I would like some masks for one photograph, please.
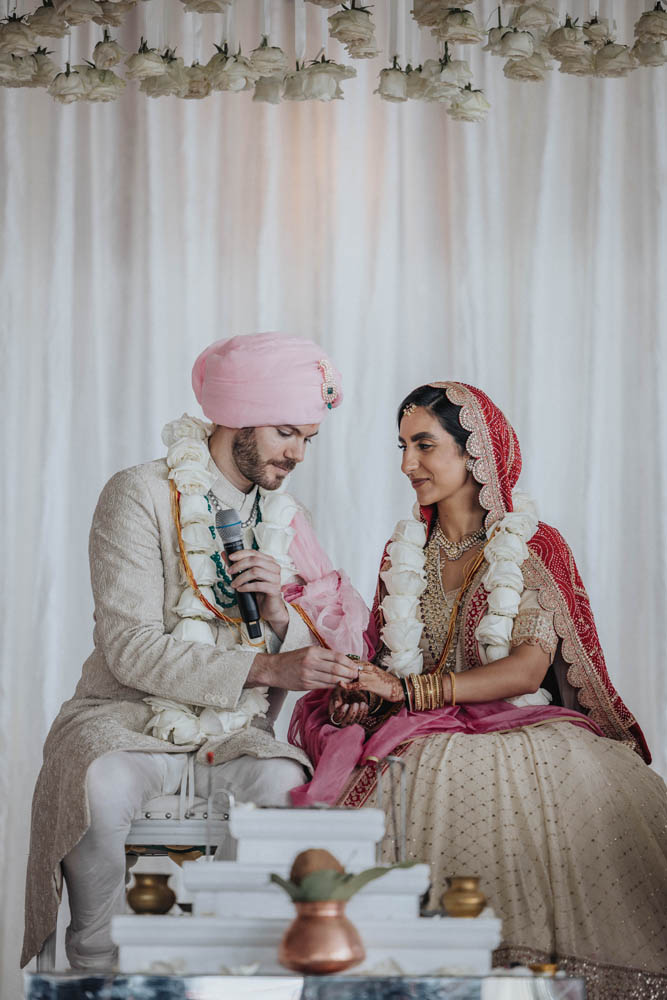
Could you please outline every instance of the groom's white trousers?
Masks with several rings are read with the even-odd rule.
[[[116,962],[116,950],[109,935],[112,915],[125,912],[125,841],[132,821],[149,798],[164,794],[174,794],[178,791],[188,754],[123,752],[110,753],[94,761],[87,773],[87,788],[92,823],[84,836],[63,861],[71,914],[71,922],[66,934],[66,951],[72,968],[84,970],[111,969]],[[288,791],[305,781],[304,769],[295,761],[287,758],[259,759],[249,756],[242,756],[237,759],[211,768],[195,763],[195,794],[207,796],[208,778],[211,769],[213,789],[229,789],[239,801],[266,806],[290,805]]]

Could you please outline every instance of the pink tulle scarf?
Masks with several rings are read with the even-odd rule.
[[[300,512],[295,515],[291,526],[296,532],[290,548],[290,554],[299,576],[306,582],[302,585],[291,584],[283,589],[283,596],[288,603],[297,604],[305,611],[328,647],[343,653],[350,653],[364,657],[371,655],[373,651],[364,634],[368,624],[369,610],[361,597],[353,587],[345,573],[335,570],[319,543],[311,525],[304,513]]]
[[[309,692],[297,702],[290,725],[288,738],[289,742],[302,748],[316,767],[312,780],[290,792],[294,806],[305,806],[317,803],[335,804],[354,768],[364,764],[371,758],[382,758],[396,750],[399,745],[418,738],[441,733],[482,734],[512,730],[553,721],[565,721],[584,728],[599,736],[604,735],[598,726],[580,712],[553,706],[517,707],[506,701],[500,700],[482,703],[451,706],[430,711],[410,712],[404,707],[366,740],[364,730],[359,724],[340,729],[330,724],[328,710],[329,690]]]

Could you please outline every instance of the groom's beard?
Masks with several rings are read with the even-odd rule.
[[[237,467],[243,476],[248,480],[267,490],[275,490],[281,485],[285,477],[277,475],[276,466],[289,474],[296,466],[296,461],[292,460],[269,462],[261,458],[257,445],[254,428],[243,428],[236,433],[232,445],[232,454]]]

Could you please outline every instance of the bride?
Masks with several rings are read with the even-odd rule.
[[[417,494],[416,519],[400,521],[384,552],[367,640],[369,662],[362,665],[358,682],[326,692],[313,691],[296,703],[289,739],[307,752],[316,768],[311,782],[291,792],[295,806],[324,801],[350,807],[365,806],[375,791],[377,759],[400,754],[407,774],[408,856],[430,863],[435,902],[450,875],[474,874],[503,923],[503,944],[495,956],[496,964],[557,961],[567,972],[586,976],[589,1000],[667,996],[667,799],[663,782],[646,764],[651,760],[642,732],[609,680],[590,605],[570,549],[555,529],[537,520],[531,501],[514,489],[522,465],[517,437],[506,418],[483,392],[459,382],[444,382],[416,388],[398,408],[402,468]],[[393,853],[389,835],[382,846],[387,860]]]

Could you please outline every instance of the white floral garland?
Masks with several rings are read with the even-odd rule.
[[[216,604],[213,586],[217,579],[216,568],[211,555],[220,549],[211,530],[215,520],[205,497],[215,480],[209,469],[210,455],[207,442],[214,426],[184,413],[181,418],[167,424],[162,431],[162,440],[168,448],[166,460],[169,468],[169,479],[173,480],[180,494],[179,506],[183,541],[192,573],[201,592],[212,605]],[[162,698],[148,697],[143,700],[156,712],[144,728],[157,738],[180,744],[201,744],[207,740],[246,728],[255,716],[265,717],[269,707],[267,687],[244,689],[235,709],[201,708]],[[291,496],[281,491],[266,491],[259,488],[261,521],[252,529],[260,551],[272,556],[281,566],[281,580],[284,585],[295,577],[296,569],[289,555],[289,548],[295,532],[290,523],[299,508]],[[175,639],[217,645],[210,623],[216,617],[199,599],[183,573],[184,587],[174,611],[181,619],[171,633]],[[234,650],[257,650],[248,640],[242,627]]]
[[[533,501],[524,491],[514,490],[512,496],[513,510],[490,527],[484,553],[488,568],[482,580],[488,592],[488,611],[477,626],[475,637],[482,644],[487,662],[498,660],[510,654],[513,624],[525,586],[521,565],[529,556],[528,541],[538,528],[538,515]],[[423,657],[419,644],[423,627],[417,616],[418,601],[426,586],[425,562],[426,528],[422,522],[414,518],[398,521],[388,548],[389,565],[380,574],[389,594],[381,603],[385,624],[381,631],[382,642],[391,652],[384,658],[384,666],[397,676],[402,677],[423,671]],[[541,691],[509,699],[514,705],[544,704],[552,700],[547,692]]]

